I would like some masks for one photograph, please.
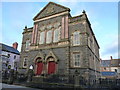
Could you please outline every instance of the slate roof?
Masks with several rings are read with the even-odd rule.
[[[20,55],[20,54],[18,50],[13,48],[13,47],[0,43],[0,49],[3,51],[9,52]]]
[[[101,60],[101,67],[120,67],[120,59],[113,59],[111,60]]]
[[[111,60],[102,60],[101,62],[101,66],[104,67],[110,67],[111,64]]]
[[[111,62],[111,67],[120,67],[120,59],[112,59]]]
[[[116,72],[101,72],[102,76],[115,76],[116,74]]]

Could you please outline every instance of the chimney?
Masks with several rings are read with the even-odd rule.
[[[18,45],[18,43],[16,42],[14,43],[13,44],[13,48],[16,49],[17,49]]]
[[[111,61],[113,59],[111,55],[110,57]]]
[[[26,32],[27,31],[27,27],[26,25],[24,31]]]

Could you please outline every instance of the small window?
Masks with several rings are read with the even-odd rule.
[[[103,69],[106,70],[106,68]]]
[[[16,55],[15,54],[14,59],[16,59]]]
[[[23,66],[24,67],[26,68],[27,66],[27,59],[25,58],[24,57]]]
[[[11,69],[11,65],[8,65],[8,69]]]
[[[75,67],[79,67],[80,65],[80,53],[73,53],[73,62],[75,63],[73,63]]]
[[[10,54],[8,54],[8,59],[10,56]]]
[[[26,43],[26,50],[29,50],[30,46],[30,40],[27,40]]]

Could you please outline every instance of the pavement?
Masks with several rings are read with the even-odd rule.
[[[0,89],[5,90],[41,90],[43,89],[39,89],[27,87],[23,86],[15,85],[11,85],[3,83],[0,83]]]

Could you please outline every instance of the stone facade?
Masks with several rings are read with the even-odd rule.
[[[42,72],[38,75],[35,76],[40,76],[43,74],[48,74],[49,68],[49,62],[55,62],[55,66],[54,65],[51,67],[56,68],[55,69],[53,74],[66,75],[73,75],[73,77],[76,70],[79,72],[80,76],[84,78],[89,81],[97,80],[100,76],[100,67],[99,50],[99,46],[96,39],[91,27],[91,25],[89,21],[85,12],[85,11],[80,15],[75,17],[71,17],[69,8],[62,6],[52,2],[49,2],[34,18],[34,27],[30,28],[25,27],[23,34],[22,46],[21,51],[21,57],[20,68],[25,68],[26,70],[27,71],[23,73],[27,73],[32,64],[33,68],[35,75],[37,71],[38,74],[38,67],[36,63],[38,63],[37,59],[40,58],[39,60],[42,64]],[[70,78],[66,77],[64,78],[68,79]]]

